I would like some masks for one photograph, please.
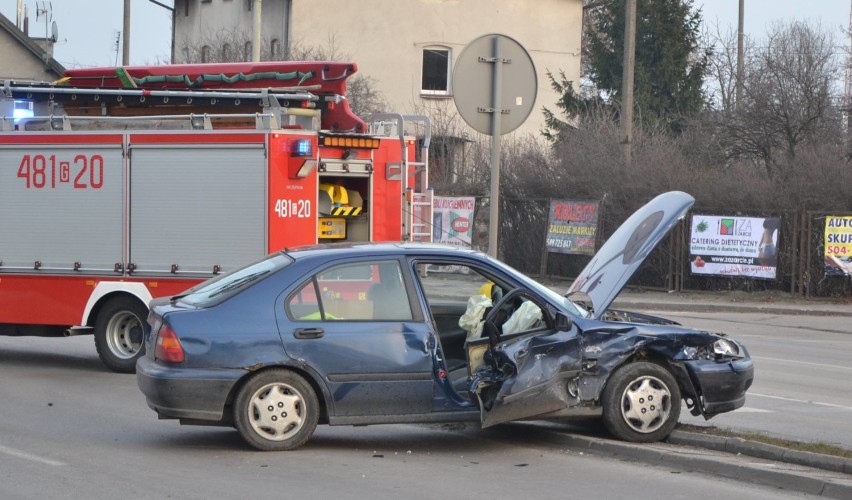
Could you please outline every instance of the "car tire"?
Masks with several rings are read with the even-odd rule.
[[[123,373],[134,373],[137,359],[144,354],[144,329],[148,313],[148,309],[143,302],[134,297],[120,296],[109,300],[99,311],[96,318],[94,333],[95,346],[98,354],[103,363],[113,371]]]
[[[284,369],[272,369],[260,373],[249,379],[240,389],[237,395],[233,409],[236,428],[246,442],[255,448],[264,451],[282,451],[295,449],[306,443],[315,430],[319,416],[319,405],[317,397],[312,387],[305,379],[291,371]]]
[[[681,404],[681,393],[676,381],[670,372],[660,365],[649,362],[634,362],[619,368],[611,376],[602,394],[603,421],[609,432],[619,439],[632,442],[655,442],[666,438],[675,427],[679,419]]]

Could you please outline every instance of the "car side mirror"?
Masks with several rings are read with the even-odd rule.
[[[557,312],[554,319],[554,326],[557,331],[567,331],[571,329],[573,325],[573,322],[571,318],[565,314],[561,312]]]

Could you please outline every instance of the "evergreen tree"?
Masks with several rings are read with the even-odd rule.
[[[704,108],[705,98],[702,88],[704,76],[707,71],[710,52],[700,47],[701,12],[693,9],[693,0],[637,0],[636,45],[634,80],[635,115],[646,125],[663,125],[675,133],[681,130],[684,118],[694,116]],[[617,108],[621,101],[624,52],[625,0],[600,0],[586,5],[584,44],[584,66],[586,77],[595,87],[593,96],[578,95],[564,79],[558,80],[550,75],[552,86],[563,94],[557,106],[571,120],[601,102]],[[549,110],[544,112],[558,128],[545,131],[545,135],[559,133],[559,121]]]

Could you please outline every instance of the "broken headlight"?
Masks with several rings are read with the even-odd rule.
[[[716,359],[716,360],[741,358],[743,356],[739,345],[732,341],[723,338],[719,338],[710,344],[700,347],[688,347],[684,348],[684,354],[691,359]]]
[[[712,344],[714,357],[721,358],[732,357],[734,358],[741,357],[740,350],[738,345],[726,339],[718,339]]]

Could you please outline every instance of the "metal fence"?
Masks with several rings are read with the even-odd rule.
[[[653,289],[681,291],[782,291],[806,297],[852,297],[852,281],[849,276],[826,275],[824,253],[824,228],[826,215],[843,216],[852,214],[840,211],[834,212],[800,210],[796,211],[770,212],[763,210],[732,210],[728,208],[698,206],[692,208],[691,213],[760,217],[781,217],[781,226],[778,234],[776,279],[772,280],[735,276],[728,277],[691,274],[689,259],[690,217],[685,217],[652,253],[630,282],[631,286]],[[545,238],[548,221],[550,198],[502,198],[501,204],[499,257],[526,274],[543,277],[575,278],[590,260],[590,256],[546,253]],[[610,204],[603,202],[600,208],[596,248],[606,240],[630,214],[622,213]],[[487,234],[487,198],[479,198],[474,223],[479,232]],[[481,248],[487,247],[487,238],[477,240]]]

